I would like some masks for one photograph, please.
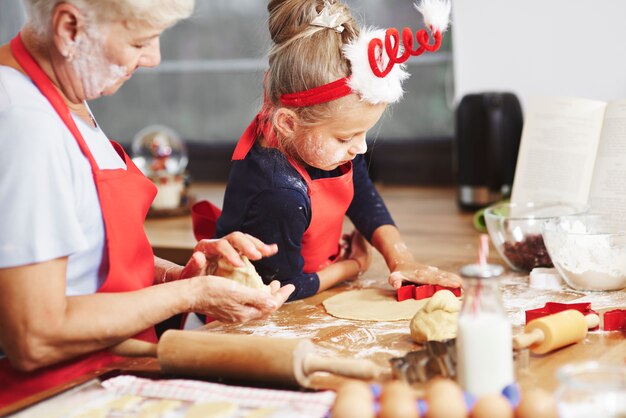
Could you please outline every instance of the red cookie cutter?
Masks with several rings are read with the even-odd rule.
[[[567,310],[576,310],[580,312],[584,315],[593,314],[597,314],[597,312],[591,309],[591,302],[579,303],[567,303],[547,302],[542,308],[538,308],[525,311],[526,324],[535,319],[554,314]],[[599,329],[597,327],[593,329]]]
[[[606,331],[612,331],[617,330],[626,329],[626,309],[615,309],[610,311],[605,312],[603,316],[603,329]]]
[[[457,297],[461,296],[461,288],[454,288],[437,285],[424,284],[424,285],[407,284],[400,287],[397,291],[397,300],[401,301],[409,299],[414,299],[419,300],[431,297],[439,290],[448,290],[452,292]]]

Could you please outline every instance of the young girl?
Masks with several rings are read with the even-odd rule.
[[[446,26],[450,7],[448,1],[426,0],[436,16],[426,21],[434,35],[435,45],[430,45],[425,31],[418,32],[418,48],[413,48],[411,39],[403,39],[404,48],[387,53],[400,43],[397,33],[382,31],[360,31],[347,6],[338,1],[306,0],[270,0],[269,5],[269,28],[274,45],[269,55],[269,67],[265,82],[265,102],[260,112],[241,138],[233,156],[234,162],[226,190],[222,214],[218,220],[216,233],[218,237],[240,230],[264,241],[278,244],[279,253],[253,263],[266,282],[276,279],[284,284],[291,283],[297,288],[290,299],[307,297],[363,273],[370,265],[370,255],[366,239],[382,254],[391,272],[389,283],[397,289],[403,280],[457,287],[461,282],[457,276],[417,262],[407,248],[384,203],[368,176],[364,154],[367,148],[365,135],[378,121],[389,103],[397,102],[402,95],[402,81],[408,77],[402,65],[394,65],[422,52],[437,49]],[[345,214],[359,231],[346,238],[347,245],[339,245]]]

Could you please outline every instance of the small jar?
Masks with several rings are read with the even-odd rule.
[[[555,396],[557,401],[560,418],[586,418],[590,417],[617,418],[626,416],[626,366],[617,364],[603,364],[596,362],[584,362],[566,365],[558,369],[556,374],[559,384]]]
[[[514,373],[512,343],[512,328],[502,305],[497,278],[481,276],[477,277],[464,277],[464,299],[458,321],[457,342],[458,381],[465,391],[477,397],[487,394],[499,394],[507,386],[514,383]]]

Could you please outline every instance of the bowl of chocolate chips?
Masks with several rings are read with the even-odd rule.
[[[514,203],[506,202],[493,205],[485,209],[484,214],[486,224],[489,235],[497,251],[507,264],[515,271],[528,272],[537,267],[553,267],[552,261],[544,243],[542,235],[542,225],[547,221],[560,216],[580,214],[588,212],[588,206],[584,204],[553,202],[520,202]]]

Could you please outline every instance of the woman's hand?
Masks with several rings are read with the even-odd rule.
[[[390,275],[388,279],[391,286],[395,289],[400,288],[403,281],[407,281],[418,284],[434,284],[443,286],[456,288],[461,286],[461,278],[456,274],[441,270],[436,267],[413,262],[403,262],[397,264],[395,269]]]
[[[230,323],[243,323],[255,319],[262,319],[267,317],[283,305],[289,296],[295,289],[293,285],[288,285],[281,287],[279,281],[274,281],[265,289],[256,289],[241,285],[235,281],[216,276],[200,276],[188,280],[189,286],[187,288],[190,302],[188,311],[206,314],[220,321]]]
[[[241,259],[240,254],[247,256],[251,260],[258,260],[264,257],[268,257],[277,253],[278,249],[276,244],[266,244],[251,235],[240,232],[233,232],[220,239],[207,239],[199,241],[195,247],[193,252],[202,252],[208,261],[212,261],[220,256],[225,257],[230,263],[236,267],[241,267],[244,265]]]

